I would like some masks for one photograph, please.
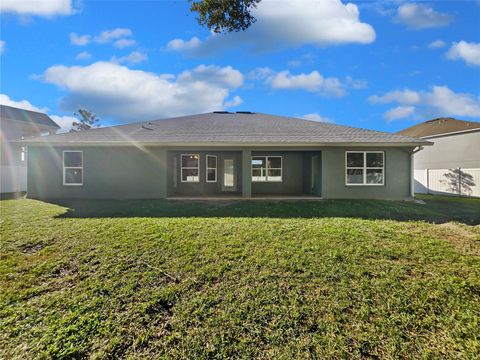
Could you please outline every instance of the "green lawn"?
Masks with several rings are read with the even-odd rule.
[[[26,199],[1,201],[0,296],[0,359],[21,358],[209,358],[388,358],[478,358],[480,348],[480,200],[436,197],[422,197],[426,204],[380,201],[246,202],[193,203],[154,201],[79,201],[56,205]]]

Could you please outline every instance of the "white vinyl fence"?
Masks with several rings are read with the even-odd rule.
[[[7,193],[22,192],[27,190],[27,167],[23,166],[0,166],[0,193]]]
[[[436,169],[414,170],[415,187],[415,193],[430,194],[437,194],[474,197],[480,197],[480,169],[469,169],[458,168],[454,169]]]

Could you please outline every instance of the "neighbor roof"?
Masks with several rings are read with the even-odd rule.
[[[235,144],[244,145],[248,144],[283,145],[328,145],[348,143],[377,144],[387,143],[392,144],[414,145],[429,144],[428,142],[410,137],[326,123],[281,116],[276,116],[258,113],[237,113],[216,112],[210,113],[108,127],[53,135],[46,138],[36,138],[29,141],[33,143],[86,144],[106,144],[139,143],[174,145],[230,145]]]
[[[400,135],[415,137],[420,138],[451,133],[466,131],[476,129],[480,129],[480,122],[458,120],[453,118],[436,118],[416,125],[403,130],[396,133]]]
[[[29,110],[22,109],[5,105],[0,105],[0,117],[2,121],[9,120],[20,121],[49,127],[60,128],[60,126],[53,121],[49,116],[43,113]]]

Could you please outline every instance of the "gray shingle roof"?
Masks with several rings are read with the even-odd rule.
[[[195,145],[200,144],[266,144],[287,144],[310,145],[345,143],[371,143],[426,144],[422,140],[393,134],[294,118],[257,113],[208,113],[202,114],[109,127],[94,129],[86,131],[52,135],[47,138],[37,138],[29,141],[36,143],[42,142],[71,144],[76,143],[92,143],[105,144],[130,142],[134,143]]]
[[[60,128],[49,116],[43,113],[34,111],[17,108],[5,105],[0,105],[0,117],[2,121],[7,120],[12,120],[26,122],[46,126],[57,128]]]

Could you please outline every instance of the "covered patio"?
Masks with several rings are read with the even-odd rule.
[[[319,150],[243,149],[227,149],[173,149],[168,151],[167,160],[167,176],[169,180],[167,187],[167,198],[174,200],[204,200],[273,199],[277,200],[294,199],[298,200],[307,199],[318,199],[321,195],[321,154]]]

